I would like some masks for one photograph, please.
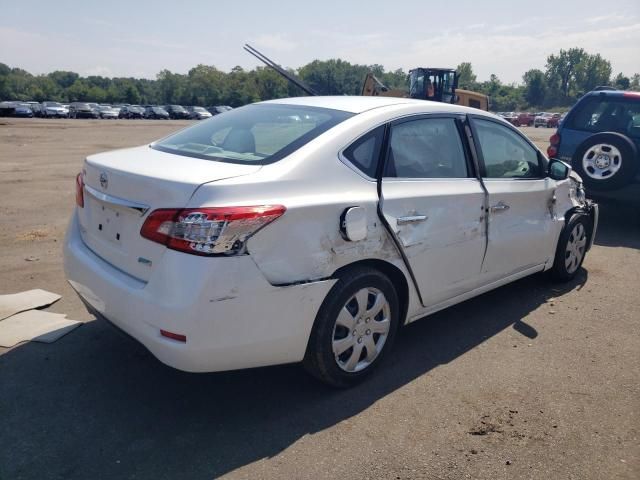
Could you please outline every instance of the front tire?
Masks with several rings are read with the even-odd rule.
[[[550,272],[553,279],[560,282],[566,282],[572,280],[577,274],[584,260],[591,233],[591,226],[588,218],[584,215],[576,215],[572,217],[560,236],[556,252],[553,266]]]
[[[391,348],[400,322],[400,312],[398,295],[391,281],[379,271],[368,267],[356,267],[342,274],[325,299],[317,315],[307,348],[303,364],[306,370],[321,381],[335,387],[345,388],[357,384],[372,372],[381,362]]]

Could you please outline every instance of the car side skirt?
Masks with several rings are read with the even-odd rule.
[[[468,292],[449,299],[443,302],[428,307],[414,314],[408,318],[406,323],[410,323],[459,303],[480,295],[509,283],[513,282],[519,279],[544,270],[546,264],[539,264],[503,278],[475,289]]]

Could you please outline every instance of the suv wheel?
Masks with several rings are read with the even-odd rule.
[[[634,178],[638,168],[638,158],[635,146],[627,137],[617,133],[599,133],[588,138],[576,149],[572,163],[575,170],[581,176],[587,187],[596,190],[609,190],[622,187],[627,184]]]
[[[342,274],[325,299],[319,311],[311,334],[304,361],[304,366],[307,371],[325,383],[337,387],[349,387],[360,381],[379,365],[382,359],[392,346],[399,322],[399,303],[397,294],[390,280],[383,273],[371,268],[357,267]]]

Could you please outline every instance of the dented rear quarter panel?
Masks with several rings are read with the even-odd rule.
[[[319,280],[330,277],[340,268],[359,261],[372,259],[385,261],[397,267],[404,274],[409,286],[409,304],[417,302],[417,296],[403,262],[392,239],[377,214],[378,198],[376,182],[363,176],[341,160],[338,153],[374,126],[378,118],[381,125],[389,119],[389,110],[362,113],[325,133],[281,161],[263,167],[256,173],[240,178],[229,178],[200,186],[189,202],[189,206],[217,206],[281,204],[287,208],[286,213],[248,240],[247,247],[251,257],[267,280],[274,285],[285,285]],[[366,210],[367,234],[365,239],[355,242],[344,239],[340,231],[340,218],[346,208],[361,206]]]

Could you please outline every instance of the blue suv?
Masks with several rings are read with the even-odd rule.
[[[560,124],[556,132],[550,139],[550,144],[547,153],[550,158],[557,158],[571,164],[573,168],[582,178],[587,188],[593,190],[614,190],[635,182],[640,182],[640,92],[619,91],[609,87],[601,87],[583,96],[573,107]]]

